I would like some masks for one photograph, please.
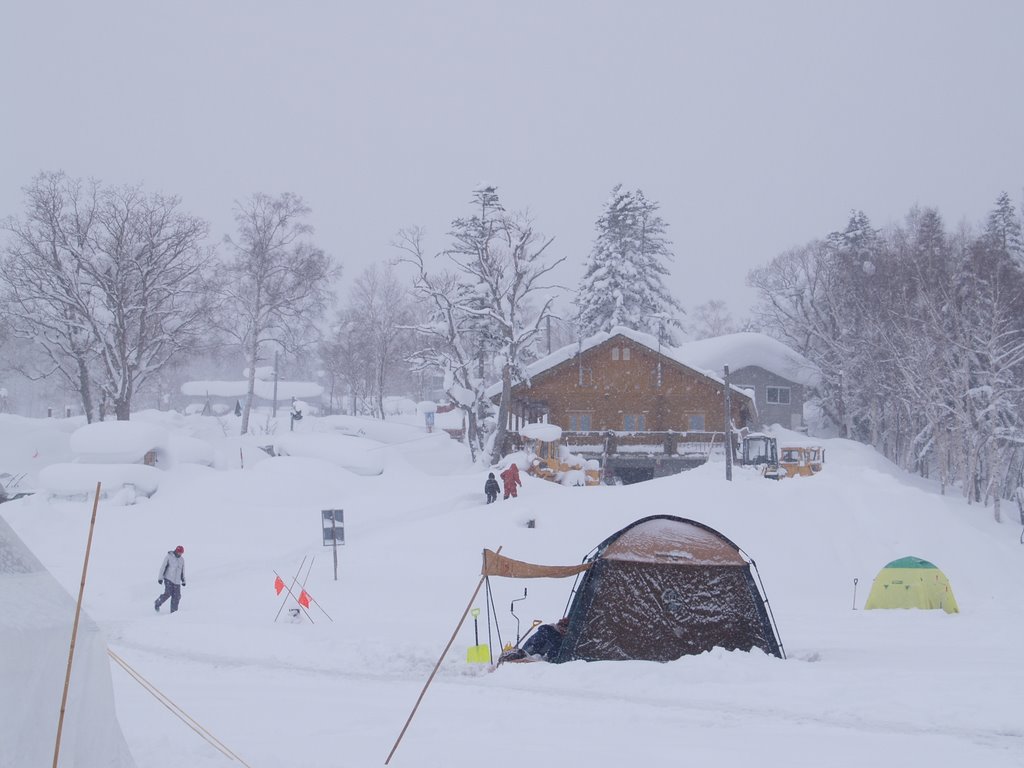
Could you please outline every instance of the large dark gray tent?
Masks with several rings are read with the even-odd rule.
[[[568,614],[570,624],[556,661],[637,659],[667,661],[717,648],[748,651],[755,647],[781,658],[783,653],[764,599],[747,560],[735,543],[706,525],[674,516],[660,515],[640,519],[603,541],[586,560],[590,566],[582,575]]]

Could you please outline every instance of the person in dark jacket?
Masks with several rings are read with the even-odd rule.
[[[502,478],[504,486],[504,499],[508,499],[510,495],[515,499],[517,496],[517,486],[522,486],[518,466],[513,462],[508,468],[501,472],[500,477]]]
[[[486,503],[489,504],[495,501],[500,490],[500,487],[495,477],[493,472],[490,472],[484,488],[487,500]]]
[[[531,657],[537,660],[552,661],[557,657],[563,639],[568,629],[569,623],[569,617],[564,617],[554,624],[542,624],[533,635],[527,639],[521,648],[514,649],[502,654],[498,661],[517,661]]]
[[[181,595],[181,587],[186,586],[183,555],[184,547],[180,545],[168,552],[161,566],[158,577],[158,583],[164,586],[164,593],[154,601],[154,608],[158,613],[161,605],[170,598],[170,609],[172,613],[177,611]]]

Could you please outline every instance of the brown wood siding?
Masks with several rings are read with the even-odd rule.
[[[723,384],[661,356],[661,387],[658,386],[658,353],[623,336],[617,336],[582,353],[582,360],[577,356],[533,377],[530,386],[519,384],[512,389],[513,413],[532,420],[529,410],[536,416],[537,406],[546,405],[548,420],[566,430],[570,429],[570,413],[590,413],[590,431],[624,431],[626,414],[644,414],[644,431],[690,431],[690,415],[703,414],[705,431],[723,431],[725,426]],[[745,426],[741,414],[748,399],[734,390],[732,397],[733,420],[738,427]],[[629,360],[624,360],[623,349],[629,349]],[[618,349],[618,359],[613,359],[612,349]]]

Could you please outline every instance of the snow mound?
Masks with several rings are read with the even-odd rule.
[[[546,442],[557,442],[561,439],[562,429],[558,425],[546,423],[532,423],[527,424],[520,428],[519,432],[524,438],[540,440]]]
[[[215,461],[215,453],[212,445],[206,441],[193,437],[172,432],[168,441],[168,453],[173,463],[184,463],[199,464],[207,466],[213,466]]]
[[[380,475],[384,468],[384,456],[380,450],[385,444],[371,440],[339,434],[307,433],[285,435],[276,439],[274,445],[277,455],[321,459],[360,475]]]
[[[148,497],[157,491],[163,473],[154,467],[138,464],[115,464],[57,463],[45,467],[39,474],[39,489],[53,496],[76,498],[90,496],[94,493],[97,482],[102,483],[101,496],[108,497],[130,486],[138,493]]]
[[[425,437],[423,427],[420,423],[415,425],[355,416],[336,415],[321,418],[317,422],[316,430],[330,431],[354,437],[365,438],[385,444],[403,443]]]
[[[103,463],[116,464],[142,461],[147,452],[156,449],[165,449],[168,438],[167,431],[161,427],[151,423],[127,421],[112,421],[88,424],[76,430],[70,437],[70,447],[78,460],[85,463]]]

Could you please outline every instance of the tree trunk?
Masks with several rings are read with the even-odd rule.
[[[130,399],[123,396],[115,400],[114,407],[115,414],[118,421],[126,421],[130,420]]]
[[[84,359],[79,358],[76,360],[78,371],[78,390],[85,414],[87,419],[87,423],[92,423],[95,417],[91,388],[87,366]]]
[[[247,434],[254,397],[255,379],[256,366],[258,359],[259,347],[259,343],[254,341],[250,354],[246,400],[243,410],[240,435]]]
[[[466,428],[465,439],[469,447],[471,454],[471,460],[474,464],[479,452],[479,429],[476,414],[471,407],[467,409],[462,409],[466,419]]]
[[[500,461],[508,429],[507,428],[511,397],[511,366],[507,361],[502,368],[502,391],[499,406],[495,436],[491,454],[491,464],[495,465]]]

